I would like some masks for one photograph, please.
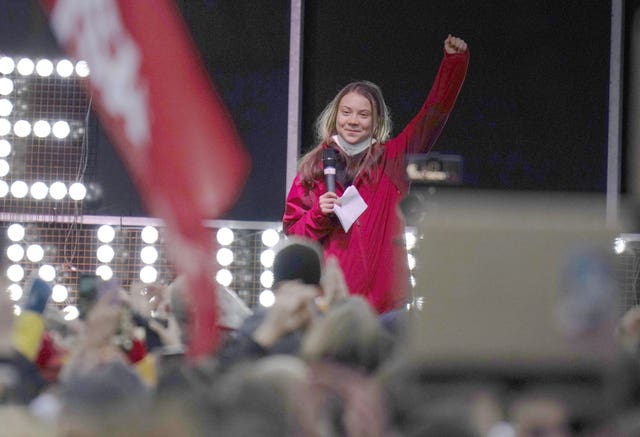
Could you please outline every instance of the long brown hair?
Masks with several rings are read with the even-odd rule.
[[[346,85],[325,107],[316,120],[315,124],[317,145],[303,156],[300,160],[298,168],[303,185],[308,188],[314,186],[316,180],[322,177],[322,152],[324,145],[332,142],[331,136],[336,135],[336,122],[340,101],[347,94],[354,92],[366,98],[371,103],[373,122],[372,137],[374,141],[373,145],[369,147],[363,156],[353,157],[347,156],[338,146],[336,148],[346,163],[346,170],[347,178],[353,180],[361,171],[367,177],[372,178],[372,171],[382,152],[384,143],[388,140],[392,129],[391,117],[380,89],[376,84],[366,81],[357,81]]]

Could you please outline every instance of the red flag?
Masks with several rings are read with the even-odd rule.
[[[138,188],[149,212],[165,221],[168,235],[168,247],[178,270],[187,276],[192,294],[195,319],[193,324],[190,348],[191,356],[196,357],[208,353],[215,345],[215,325],[216,311],[212,262],[213,243],[203,225],[203,219],[219,217],[234,203],[242,188],[249,171],[249,159],[229,115],[211,83],[175,5],[170,0],[137,1],[115,0],[41,0],[49,13],[51,27],[59,42],[73,58],[87,61],[91,70],[88,86],[93,94],[99,116]]]

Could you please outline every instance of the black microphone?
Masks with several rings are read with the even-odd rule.
[[[323,167],[325,182],[327,188],[327,192],[335,192],[336,186],[336,163],[337,153],[335,149],[331,147],[327,147],[327,148],[323,150]]]

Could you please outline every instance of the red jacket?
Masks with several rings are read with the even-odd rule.
[[[338,221],[322,214],[317,200],[326,190],[325,182],[319,178],[311,189],[303,188],[299,175],[295,178],[287,198],[283,221],[283,229],[286,234],[303,236],[319,241],[324,248],[325,256],[334,255],[338,259],[351,293],[363,295],[380,314],[403,304],[408,288],[407,254],[404,242],[404,221],[399,212],[398,204],[409,192],[409,182],[405,170],[405,154],[425,153],[430,150],[443,128],[453,107],[466,75],[469,58],[468,50],[465,54],[445,54],[434,83],[422,108],[398,136],[385,143],[383,152],[374,171],[373,183],[363,176],[357,176],[353,183],[368,206],[368,207],[346,234]],[[341,196],[345,188],[337,184],[336,195]]]

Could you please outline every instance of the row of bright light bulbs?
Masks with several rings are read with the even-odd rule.
[[[0,136],[7,136],[13,131],[14,135],[21,138],[25,138],[31,134],[39,138],[45,138],[51,135],[58,139],[64,139],[69,136],[71,129],[69,123],[63,120],[59,120],[52,123],[46,120],[39,120],[33,123],[26,120],[18,120],[12,125],[8,119],[4,118],[0,118]],[[0,117],[8,117],[13,112],[13,105],[9,99],[0,99]]]
[[[26,57],[21,58],[16,61],[12,57],[4,56],[0,58],[0,74],[7,75],[11,74],[15,72],[22,76],[30,76],[35,74],[41,77],[49,77],[55,72],[59,76],[65,78],[69,77],[75,72],[77,76],[84,78],[90,75],[90,70],[86,61],[79,61],[75,63],[67,59],[58,60],[55,64],[50,60],[45,58],[34,61],[33,59]]]

